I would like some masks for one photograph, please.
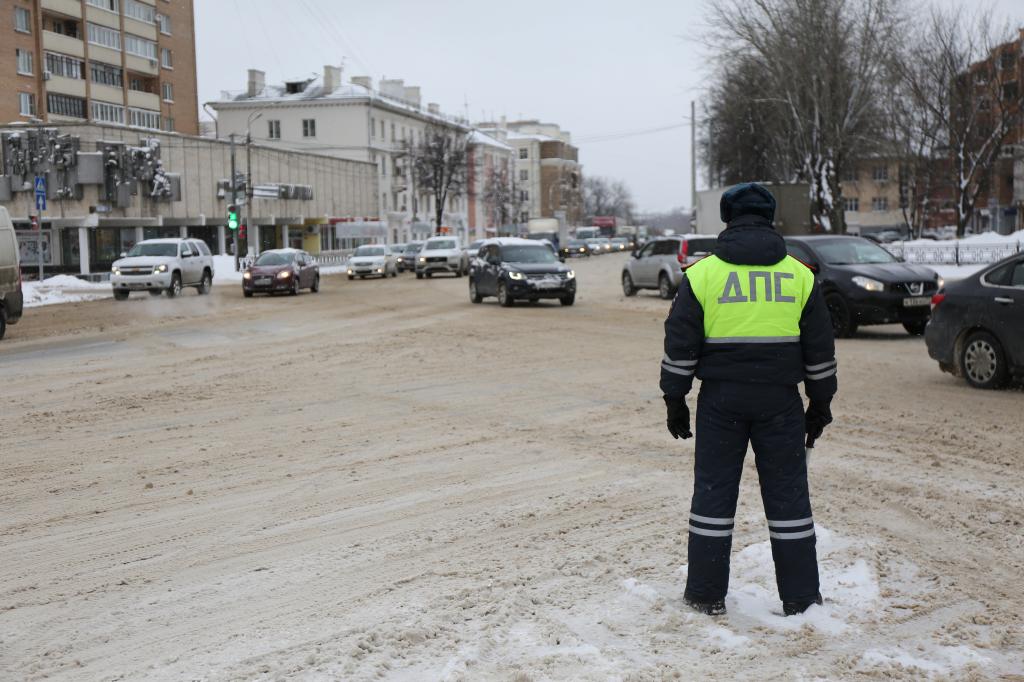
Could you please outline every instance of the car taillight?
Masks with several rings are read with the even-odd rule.
[[[682,265],[685,265],[689,250],[688,246],[688,242],[684,240],[681,244],[680,252],[677,258],[678,262]]]
[[[946,294],[942,293],[937,293],[932,296],[930,308],[933,312],[946,298]]]

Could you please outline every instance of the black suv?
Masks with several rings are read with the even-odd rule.
[[[942,284],[941,278],[930,268],[903,263],[872,241],[857,236],[815,236],[785,237],[789,254],[808,265],[815,272],[832,318],[834,332],[837,337],[852,337],[860,325],[901,323],[911,335],[923,335],[929,318],[931,298]]]
[[[469,292],[472,303],[480,303],[485,296],[496,296],[501,306],[512,306],[515,300],[526,300],[535,302],[543,298],[556,298],[565,306],[573,305],[576,293],[575,273],[561,262],[549,245],[532,240],[509,238],[500,238],[485,241],[471,265],[469,280]]]
[[[946,285],[932,299],[932,318],[926,330],[925,338],[930,356],[939,363],[941,370],[964,377],[972,386],[979,388],[997,388],[1013,377],[1024,380],[1024,253],[1006,259],[979,272]]]

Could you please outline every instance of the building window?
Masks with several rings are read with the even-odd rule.
[[[84,67],[82,60],[72,57],[56,53],[48,52],[45,55],[45,68],[51,75],[74,79],[83,79],[84,75],[83,71]]]
[[[131,34],[125,34],[125,52],[143,58],[155,61],[157,57],[157,44],[151,41]]]
[[[529,153],[527,148],[523,148],[519,149],[519,159],[523,159],[524,160],[529,158]]]
[[[174,98],[173,91],[173,84],[169,82],[164,82],[162,85],[162,97],[164,101],[169,102],[173,102]]]
[[[23,116],[33,116],[36,114],[35,103],[35,96],[31,93],[19,93],[19,113]]]
[[[101,46],[116,50],[121,50],[121,33],[117,30],[91,23],[87,23],[88,42]]]
[[[94,100],[91,104],[91,113],[92,117],[95,121],[111,123],[124,124],[124,107],[122,106]]]
[[[519,177],[520,181],[528,181],[529,179],[529,170],[527,169],[521,169],[519,172]]]
[[[170,19],[167,15],[161,14],[157,14],[156,19],[159,29],[160,33],[167,35],[171,35],[171,24]]]
[[[524,190],[520,190],[520,200],[524,202],[529,201],[529,195],[528,191]]]
[[[166,131],[173,132],[175,129],[175,119],[172,117],[166,117],[165,120],[164,128]]]
[[[16,53],[17,73],[24,75],[33,75],[33,53],[29,51],[20,49],[16,49]]]
[[[872,200],[872,209],[875,211],[888,211],[888,197],[874,197]]]
[[[98,62],[90,62],[91,78],[93,82],[114,87],[123,87],[123,70],[118,67]]]
[[[393,121],[391,124],[391,140],[393,143],[396,139],[396,125]]]
[[[529,220],[529,213],[526,211],[522,211],[520,215],[520,222],[523,223],[527,223]]]
[[[129,108],[129,125],[137,127],[156,129],[160,129],[161,120],[160,113],[143,109]]]
[[[15,10],[15,23],[14,21],[15,30],[22,33],[31,33],[31,15],[28,9],[20,7],[16,7]]]
[[[155,8],[149,5],[144,4],[135,0],[125,0],[124,9],[125,16],[147,23],[154,23],[156,18]]]
[[[113,12],[118,12],[119,9],[118,0],[86,0],[86,4]]]
[[[371,117],[370,122],[371,120],[370,129],[371,138],[375,138],[376,136],[376,123],[375,118]]]
[[[859,212],[859,198],[853,197],[855,198],[844,198],[844,210],[846,211]]]
[[[268,139],[281,139],[281,129],[280,120],[268,120]]]
[[[316,137],[316,119],[303,119],[302,124],[303,137],[307,138]]]
[[[380,122],[380,135],[382,140],[386,139],[385,127],[385,123],[382,119]]]
[[[887,181],[889,178],[888,166],[876,166],[873,170],[873,179],[876,181]]]
[[[49,114],[85,119],[86,117],[86,101],[82,98],[52,93],[47,94],[47,109]]]
[[[858,172],[856,167],[850,166],[845,169],[843,173],[842,182],[856,182],[858,178]]]
[[[160,55],[161,53],[161,64],[163,68],[172,69],[173,67],[173,58],[172,51],[168,48],[161,48]]]
[[[44,18],[44,29],[48,28],[52,32],[76,39],[80,39],[79,25],[77,21],[51,18]]]

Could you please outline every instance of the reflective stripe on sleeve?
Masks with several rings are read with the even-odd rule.
[[[814,365],[805,365],[805,370],[808,372],[814,372],[837,366],[837,361],[834,359],[830,361]]]
[[[661,367],[663,371],[666,371],[675,374],[683,376],[692,376],[695,374],[695,370],[690,370],[682,369],[670,366],[663,363]]]
[[[692,367],[698,364],[698,360],[680,360],[678,361],[670,359],[666,354],[663,358],[662,363],[679,367]]]
[[[770,531],[770,536],[772,539],[783,540],[793,540],[806,538],[814,536],[815,532],[813,528],[808,530],[799,532],[780,532]],[[693,529],[691,525],[691,531]]]
[[[833,368],[824,372],[813,374],[807,374],[805,379],[812,380],[819,380],[827,378],[833,376],[837,374],[837,368]]]

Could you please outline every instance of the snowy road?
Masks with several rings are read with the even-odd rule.
[[[508,680],[726,678],[992,677],[1024,673],[1021,579],[1024,574],[1024,394],[978,391],[938,371],[921,342],[887,326],[839,343],[840,384],[835,423],[815,452],[811,474],[826,604],[798,618],[781,618],[752,460],[747,463],[735,538],[729,616],[709,620],[681,609],[692,446],[667,436],[657,384],[665,303],[649,295],[624,300],[618,289],[619,255],[579,263],[580,291],[576,307],[470,305],[463,280],[348,281],[330,276],[319,295],[245,301],[235,287],[218,287],[210,298],[80,302],[31,310],[0,346],[0,381],[5,399],[0,448],[0,679],[283,679]]]

